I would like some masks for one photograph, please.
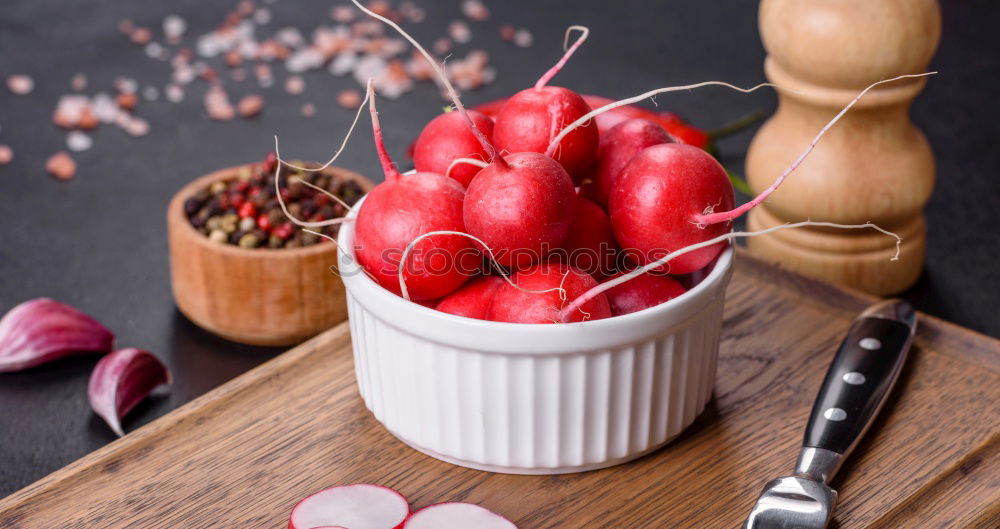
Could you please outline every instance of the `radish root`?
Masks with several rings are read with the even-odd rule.
[[[543,290],[530,290],[519,286],[510,279],[509,275],[504,272],[504,268],[498,263],[492,250],[484,241],[472,235],[462,232],[446,230],[434,231],[425,233],[417,237],[407,245],[402,254],[400,261],[398,273],[398,279],[400,287],[401,295],[405,300],[410,300],[404,277],[405,264],[410,253],[417,243],[428,237],[438,235],[456,235],[468,238],[476,242],[486,249],[492,266],[498,271],[505,281],[513,287],[521,291],[534,294],[541,294],[555,291],[559,291],[562,299],[565,299],[565,290],[561,287]]]
[[[899,235],[884,229],[870,222],[856,225],[846,225],[829,222],[813,221],[804,221],[800,222],[784,224],[754,232],[732,232],[721,235],[712,239],[691,245],[672,252],[657,260],[623,275],[600,284],[592,288],[577,298],[562,310],[560,314],[560,321],[567,322],[568,314],[581,306],[598,295],[612,288],[662,266],[675,258],[695,250],[733,239],[754,237],[781,230],[810,226],[827,227],[847,229],[860,229],[871,228],[896,239],[896,247],[894,256],[889,261],[898,261],[901,249],[902,239]]]
[[[497,158],[495,149],[483,133],[475,125],[458,96],[456,91],[438,61],[433,57],[410,35],[397,24],[385,17],[373,12],[365,7],[357,0],[351,0],[359,9],[368,15],[390,26],[414,46],[423,56],[433,68],[436,74],[441,81],[454,105],[464,118],[479,142],[492,159]]]
[[[488,163],[484,161],[478,159],[470,158],[455,158],[449,165],[446,171],[445,176],[451,176],[450,174],[453,169],[456,165],[463,164],[468,164],[483,168],[487,167]]]
[[[535,89],[539,89],[547,85],[550,80],[563,68],[570,58],[589,36],[589,27],[578,25],[573,25],[568,27],[565,33],[563,47],[566,50],[562,58],[539,79],[534,86]],[[570,35],[575,30],[582,32],[573,45],[567,48]]]
[[[548,156],[552,157],[563,139],[571,132],[577,128],[584,125],[596,116],[615,108],[635,103],[662,93],[694,89],[706,86],[721,86],[745,93],[750,93],[764,87],[782,88],[771,83],[762,83],[750,88],[742,88],[722,81],[706,81],[693,84],[655,89],[632,97],[613,102],[593,110],[581,117],[564,128],[552,139],[545,153]]]
[[[286,162],[281,156],[279,138],[275,134],[275,153],[277,162],[275,168],[275,193],[280,207],[287,218],[297,225],[303,227],[312,227],[316,228],[348,222],[346,217],[311,222],[296,218],[289,211],[280,193],[280,180],[282,166],[286,166],[302,171],[321,171],[327,168],[337,160],[345,148],[349,139],[356,127],[361,114],[365,107],[371,93],[366,92],[365,98],[359,106],[356,115],[341,144],[332,156],[328,162],[318,168],[308,168]],[[300,179],[299,181],[330,196],[349,210],[353,209],[339,198],[329,192]]]
[[[812,151],[819,141],[832,126],[836,123],[865,95],[875,87],[903,79],[920,78],[936,74],[938,72],[925,72],[927,73],[903,75],[873,83],[863,90],[823,127],[807,147],[791,165],[782,172],[774,182],[754,199],[731,211],[699,215],[695,217],[696,223],[703,226],[732,220],[740,216],[765,200],[776,190],[790,173],[797,169],[804,160]]]

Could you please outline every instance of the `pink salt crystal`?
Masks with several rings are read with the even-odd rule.
[[[240,115],[245,118],[253,117],[259,114],[263,108],[264,100],[258,95],[251,94],[243,97],[238,104],[238,110]]]
[[[347,23],[353,21],[355,18],[356,12],[354,6],[343,5],[339,5],[332,8],[330,12],[330,15],[333,20],[340,23]]]
[[[441,55],[446,54],[451,51],[453,45],[451,40],[445,37],[441,37],[436,40],[433,44],[433,50],[436,54]]]
[[[301,76],[296,75],[288,77],[285,81],[284,86],[285,91],[290,94],[295,95],[301,94],[305,89],[305,82]]]
[[[147,28],[142,27],[138,27],[133,30],[129,36],[130,40],[133,44],[140,45],[144,45],[150,42],[152,38],[152,32]]]
[[[413,82],[406,70],[405,64],[397,58],[388,63],[386,68],[378,75],[374,76],[374,86],[379,94],[390,99],[394,99],[411,90],[413,86]]]
[[[163,19],[163,31],[169,43],[174,44],[179,43],[187,27],[186,21],[178,15],[169,15]]]
[[[338,105],[344,108],[353,109],[357,108],[360,104],[362,100],[362,97],[359,91],[355,90],[344,90],[339,92],[336,100]]]
[[[72,130],[66,137],[67,146],[71,151],[78,152],[85,151],[91,148],[93,144],[92,138],[88,135],[78,130]]]
[[[72,78],[70,83],[71,87],[74,91],[81,91],[85,89],[87,84],[87,78],[85,74],[81,73],[76,73]]]
[[[254,12],[253,16],[253,20],[255,24],[261,25],[265,25],[269,23],[272,19],[272,15],[270,10],[266,8],[259,8]]]
[[[516,29],[512,25],[506,24],[499,27],[499,34],[502,41],[509,42],[513,41],[516,33]]]
[[[476,21],[486,21],[490,15],[488,8],[479,0],[464,0],[462,4],[462,12],[469,18]]]
[[[225,91],[221,86],[216,84],[209,88],[206,92],[204,98],[204,106],[210,118],[218,120],[231,120],[235,115],[235,110],[229,100]]]
[[[418,81],[425,81],[433,79],[436,73],[433,67],[426,59],[424,56],[415,50],[407,63],[407,71],[412,78]]]
[[[340,76],[352,72],[357,66],[359,61],[357,55],[353,52],[339,53],[334,60],[330,62],[329,70],[332,74]]]
[[[130,35],[135,29],[134,25],[132,21],[128,19],[123,19],[118,23],[117,28],[119,32],[126,35]]]
[[[184,93],[183,89],[179,86],[175,84],[168,84],[165,89],[165,93],[167,100],[173,103],[177,103],[183,100]]]
[[[237,6],[236,11],[239,15],[244,17],[250,15],[254,11],[255,7],[253,2],[249,0],[241,0]]]
[[[12,75],[7,78],[7,84],[9,91],[16,95],[26,95],[32,92],[34,85],[34,81],[31,76],[22,74]]]
[[[60,151],[48,159],[45,166],[47,172],[59,180],[64,181],[70,180],[75,176],[76,170],[76,163],[69,154],[64,151]]]
[[[514,35],[513,40],[514,44],[520,47],[530,47],[533,43],[533,36],[529,30],[523,28],[516,31]]]
[[[415,23],[420,23],[426,18],[426,12],[424,9],[419,7],[414,3],[410,1],[403,1],[399,7],[399,12],[401,16],[410,22]]]
[[[0,165],[7,165],[12,161],[14,157],[14,153],[12,149],[7,145],[0,144]]]
[[[230,74],[231,79],[236,82],[241,82],[245,81],[247,77],[247,73],[245,69],[241,68],[236,68],[231,71]]]
[[[472,35],[469,27],[465,22],[459,21],[454,21],[449,24],[448,29],[449,36],[456,42],[461,43],[468,43],[471,39]]]
[[[128,117],[123,120],[122,127],[129,136],[136,137],[145,136],[149,131],[149,122],[141,118],[125,115]]]
[[[301,106],[300,111],[302,116],[306,118],[311,118],[315,116],[317,111],[316,107],[311,103],[306,103]]]

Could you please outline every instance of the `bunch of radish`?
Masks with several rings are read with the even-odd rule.
[[[381,286],[407,299],[458,316],[514,323],[568,323],[619,316],[653,307],[683,294],[705,272],[733,239],[807,225],[876,229],[900,238],[869,223],[849,226],[818,222],[787,224],[756,233],[732,232],[732,221],[766,199],[810,152],[825,132],[872,87],[910,75],[876,83],[862,92],[820,132],[799,158],[763,193],[738,208],[727,171],[703,148],[680,141],[663,127],[664,118],[630,105],[661,93],[719,84],[745,93],[769,84],[746,89],[715,81],[653,90],[621,101],[604,100],[548,84],[587,37],[588,29],[574,25],[566,33],[581,32],[562,58],[533,85],[488,108],[490,115],[465,108],[436,60],[398,25],[354,2],[361,10],[398,30],[433,66],[455,109],[430,120],[413,147],[415,171],[401,174],[386,153],[371,85],[368,94],[376,147],[386,180],[367,195],[354,220],[356,257],[363,270]]]
[[[434,504],[411,513],[408,501],[398,492],[390,488],[369,484],[352,484],[322,490],[298,502],[291,511],[288,529],[518,529],[512,522],[480,506],[468,503],[450,502]]]

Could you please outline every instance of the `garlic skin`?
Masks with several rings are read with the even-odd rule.
[[[0,372],[12,372],[19,371],[74,354],[105,353],[111,350],[114,344],[114,334],[93,318],[67,305],[48,298],[36,298],[22,303],[10,310],[0,321]]]
[[[119,437],[124,435],[120,420],[159,385],[171,383],[171,376],[165,365],[156,357],[147,351],[135,348],[126,348],[111,352],[100,360],[91,375],[88,386],[88,398],[92,408],[111,428]]]

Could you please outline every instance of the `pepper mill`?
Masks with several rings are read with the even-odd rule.
[[[819,228],[784,230],[747,240],[751,251],[813,276],[879,295],[893,294],[912,286],[922,271],[926,242],[923,208],[932,193],[935,171],[934,158],[927,140],[909,119],[909,106],[927,82],[927,77],[897,81],[871,89],[822,139],[814,151],[769,199],[750,212],[748,228],[755,231],[792,221],[813,220],[849,224],[874,223],[903,237],[899,261],[890,261],[896,250],[896,239],[874,231]],[[767,54],[764,71],[771,82],[796,92],[779,90],[779,108],[755,135],[747,153],[746,170],[749,184],[756,194],[765,189],[806,147],[819,130],[864,88],[879,80],[926,71],[940,38],[940,11],[936,0],[761,0],[759,12],[760,31]]]

